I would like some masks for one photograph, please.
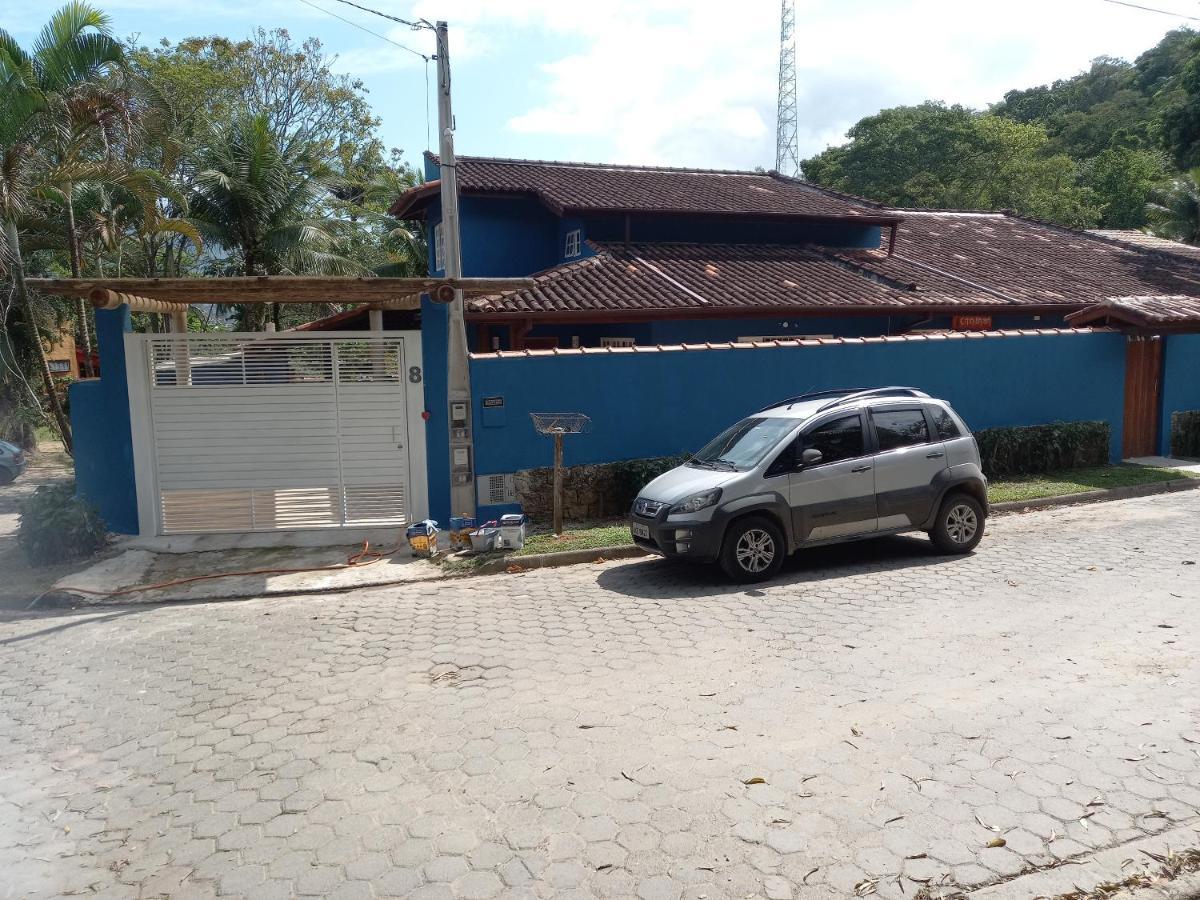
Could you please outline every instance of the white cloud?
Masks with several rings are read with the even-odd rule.
[[[713,0],[613,0],[594,3],[564,3],[559,0],[418,0],[415,13],[449,19],[455,35],[490,33],[496,50],[511,42],[549,60],[539,66],[542,82],[526,95],[510,94],[495,99],[512,107],[508,128],[531,137],[566,138],[593,149],[587,156],[599,160],[743,167],[773,164],[779,0],[742,0],[735,4]],[[1000,98],[1005,90],[1073,75],[1100,54],[1135,56],[1183,21],[1090,0],[1011,0],[1006,4],[964,3],[952,0],[797,0],[797,63],[801,153],[806,156],[841,140],[847,126],[885,106],[936,99],[981,106]]]

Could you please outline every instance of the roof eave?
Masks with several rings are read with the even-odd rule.
[[[388,210],[390,216],[398,219],[407,220],[424,219],[426,208],[435,196],[440,194],[440,179],[435,179],[409,189],[400,195]]]

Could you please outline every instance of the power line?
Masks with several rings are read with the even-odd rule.
[[[426,20],[419,20],[415,21],[407,20],[355,3],[350,0],[336,0],[336,1],[355,8],[398,23],[403,24],[415,30],[425,29],[434,30],[433,26]]]
[[[391,44],[423,59],[428,63],[431,57],[392,39],[369,29],[349,19],[316,5],[308,0],[299,0],[304,4],[321,12]]]
[[[1157,8],[1145,6],[1123,0],[1101,0],[1104,2],[1125,7],[1174,17],[1187,20],[1200,22],[1200,17],[1179,13]]]

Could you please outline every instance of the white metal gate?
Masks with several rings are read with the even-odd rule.
[[[412,452],[419,445],[418,463],[424,461],[419,399],[411,417],[409,391],[421,384],[421,367],[406,358],[406,348],[419,352],[419,342],[388,336],[329,337],[323,334],[286,333],[145,337],[149,430],[152,441],[154,508],[158,534],[255,531],[405,524],[414,516]],[[417,480],[423,495],[424,471]]]

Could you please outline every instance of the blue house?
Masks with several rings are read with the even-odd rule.
[[[1112,459],[1167,450],[1174,415],[1200,408],[1200,258],[1127,235],[1076,231],[1003,213],[890,208],[772,173],[655,168],[464,157],[458,160],[464,276],[532,278],[532,287],[467,300],[474,441],[453,477],[474,479],[481,516],[515,508],[521,473],[548,464],[549,444],[530,427],[530,413],[576,411],[591,416],[595,430],[568,443],[569,466],[686,452],[749,409],[808,389],[879,383],[919,384],[953,401],[976,428],[1084,420],[1109,423]],[[447,375],[448,309],[425,296],[400,303],[363,279],[327,286],[329,301],[360,305],[292,332],[270,335],[132,335],[127,307],[98,312],[103,378],[72,389],[79,487],[116,530],[156,534],[402,523],[429,515],[442,521],[452,514]],[[426,157],[427,182],[400,195],[391,211],[428,229],[431,274],[444,275],[438,160]],[[153,298],[171,299],[167,281],[138,285]],[[80,280],[70,288],[85,297],[99,282]],[[206,452],[208,446],[239,448],[238,454]],[[220,285],[197,285],[209,301]],[[65,281],[44,288],[63,294]]]
[[[533,289],[472,300],[466,311],[471,346],[476,352],[783,340],[801,337],[862,337],[996,329],[1064,327],[1068,315],[1122,296],[1172,296],[1194,294],[1197,260],[1101,233],[1078,231],[1002,213],[890,208],[773,173],[680,169],[462,157],[458,161],[464,275],[535,277]],[[443,273],[438,158],[425,155],[427,182],[400,196],[391,214],[424,224],[429,236],[431,273]],[[360,327],[367,313],[353,311],[310,326],[315,329]]]

